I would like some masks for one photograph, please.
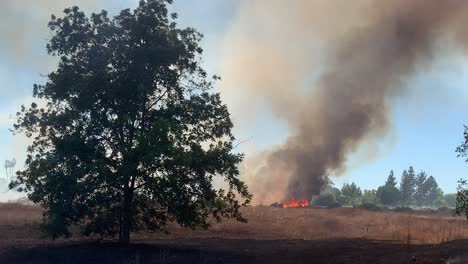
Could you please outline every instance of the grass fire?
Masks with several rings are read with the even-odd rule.
[[[281,205],[282,208],[292,208],[307,207],[309,206],[309,202],[305,199],[296,200],[294,197],[294,196],[291,195],[291,197],[289,201],[287,202],[283,202]]]
[[[21,0],[1,0],[0,9],[0,154],[5,171],[0,176],[0,263],[66,263],[70,264],[113,263],[161,264],[176,263],[426,263],[468,263],[468,126],[462,127],[468,120],[468,1],[450,0],[352,0],[308,0],[194,1],[172,0]]]

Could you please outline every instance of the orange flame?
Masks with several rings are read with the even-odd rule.
[[[284,202],[282,205],[283,208],[294,208],[303,207],[307,207],[309,206],[309,202],[305,199],[302,199],[298,201],[291,195],[291,201],[289,202]]]

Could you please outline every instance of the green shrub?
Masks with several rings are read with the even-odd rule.
[[[341,207],[341,204],[339,202],[335,202],[327,206],[329,208],[336,208]]]
[[[332,193],[323,193],[313,199],[312,198],[311,205],[320,206],[328,206],[326,207],[333,205],[337,203],[335,195]]]
[[[360,205],[357,208],[363,209],[371,211],[382,211],[384,208],[378,206],[378,205],[371,203],[364,203]]]

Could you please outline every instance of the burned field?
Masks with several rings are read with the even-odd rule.
[[[159,240],[142,243],[137,242],[127,246],[123,246],[115,243],[82,243],[65,245],[61,244],[49,246],[39,245],[27,247],[18,246],[3,253],[0,259],[3,263],[80,263],[200,263],[323,263],[389,263],[466,263],[466,251],[467,241],[447,242],[437,246],[429,245],[413,245],[409,247],[403,244],[355,239],[325,240],[321,241],[307,240],[273,240],[199,239],[178,239],[169,241]]]
[[[86,238],[74,237],[69,240],[52,241],[44,238],[36,228],[35,222],[41,218],[41,210],[35,206],[3,205],[0,209],[0,263],[245,263],[410,263],[415,260],[415,263],[463,263],[464,252],[468,244],[468,223],[462,218],[457,218],[442,214],[418,213],[376,212],[350,208],[277,208],[262,206],[244,208],[244,214],[250,221],[246,224],[230,220],[214,225],[210,230],[192,231],[173,225],[169,226],[169,234],[152,234],[141,232],[134,235],[132,244],[125,246],[109,241],[99,241],[95,238]]]

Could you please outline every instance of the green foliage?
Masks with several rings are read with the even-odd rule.
[[[337,188],[332,185],[327,185],[322,189],[321,194],[327,193],[331,193],[332,194],[336,197],[338,197],[342,194],[341,193],[340,189]]]
[[[376,192],[376,196],[379,202],[384,205],[391,206],[395,205],[399,202],[400,198],[400,192],[396,186],[397,185],[395,175],[394,177],[393,171],[390,171],[390,173],[385,184],[385,185],[379,187]]]
[[[423,205],[430,206],[439,198],[437,197],[443,197],[443,191],[439,188],[438,184],[433,176],[429,176],[423,185],[423,188],[425,192],[424,195]]]
[[[439,187],[435,179],[431,176],[427,177],[427,174],[423,171],[417,175],[416,180],[416,189],[413,198],[417,206],[432,206],[436,200],[441,198],[443,195],[442,191]]]
[[[434,208],[449,207],[449,206],[446,200],[442,190],[439,187],[437,194],[437,198],[432,202],[431,207]],[[453,205],[452,208],[454,207]]]
[[[408,171],[405,170],[402,175],[400,185],[400,191],[401,195],[400,200],[401,204],[405,206],[410,206],[413,202],[413,197],[415,192],[416,186],[416,178],[414,170],[412,166],[410,166]]]
[[[467,181],[460,178],[459,183],[457,190],[456,205],[454,214],[458,215],[464,215],[468,220],[468,196]]]
[[[334,202],[336,203],[330,204],[326,207],[328,208],[338,208],[342,206],[339,202]]]
[[[332,193],[323,193],[318,196],[313,198],[311,202],[311,205],[318,206],[331,206],[336,204],[337,203],[335,195]]]
[[[392,206],[396,205],[399,201],[399,191],[397,188],[385,185],[379,187],[376,192],[376,195],[378,199],[379,203],[380,203],[387,206]]]
[[[427,179],[427,174],[423,171],[416,176],[415,181],[415,191],[413,195],[413,200],[416,204],[417,206],[421,206],[423,205],[425,201],[425,197],[427,194],[426,186],[425,183]]]
[[[341,190],[341,194],[339,197],[339,202],[344,205],[348,205],[357,206],[362,195],[362,192],[360,188],[354,183],[350,184],[344,184]]]
[[[425,206],[435,208],[450,206],[455,207],[455,194],[444,195],[443,191],[438,187],[438,183],[433,176],[428,176],[423,170],[416,176],[412,165],[408,169],[403,172],[400,184],[400,188],[397,187],[397,180],[392,169],[384,184],[376,189],[378,190],[366,190],[362,193],[360,188],[355,184],[346,184],[342,187],[341,191],[330,185],[326,185],[323,189],[321,193],[330,192],[334,194],[338,203],[345,205],[349,205],[358,206],[366,204],[373,204],[379,206],[386,206],[390,207],[399,206],[403,207],[418,206]]]
[[[456,148],[457,156],[457,157],[461,157],[465,158],[465,162],[468,162],[468,126],[465,125],[464,128],[464,141]]]
[[[375,190],[364,190],[363,194],[361,198],[361,204],[372,204],[376,205],[378,204],[377,191]]]
[[[447,207],[455,208],[456,204],[457,196],[457,194],[444,194],[442,200],[443,198],[443,202],[445,202]]]
[[[455,210],[455,214],[460,215],[464,215],[468,220],[468,191],[466,187],[467,185],[467,181],[460,178],[459,183],[457,190],[456,203]],[[460,145],[456,148],[456,152],[458,153],[457,157],[461,157],[465,158],[465,162],[468,162],[468,128],[465,124],[464,129],[464,140],[461,145]]]
[[[394,174],[393,170],[391,170],[389,175],[385,183],[386,186],[395,187],[395,189],[397,185],[396,178],[394,175]]]
[[[210,79],[200,65],[202,50],[199,45],[202,35],[191,28],[179,29],[175,21],[176,15],[169,15],[167,5],[171,0],[146,0],[133,11],[126,9],[113,18],[108,17],[106,10],[88,17],[76,7],[65,9],[63,18],[52,17],[49,26],[53,34],[47,46],[48,54],[59,57],[58,69],[49,74],[46,85],[34,85],[33,96],[47,102],[46,108],[39,108],[37,104],[22,108],[15,126],[15,133],[23,133],[34,141],[29,147],[25,170],[18,173],[18,180],[11,187],[22,185],[31,200],[42,205],[46,209],[44,226],[53,237],[70,235],[69,226],[80,225],[85,234],[98,234],[112,237],[118,235],[122,242],[129,242],[130,232],[143,228],[151,230],[163,230],[167,221],[175,221],[188,228],[209,227],[211,218],[218,221],[223,217],[232,217],[240,221],[245,221],[239,210],[241,206],[249,203],[251,197],[245,184],[237,178],[243,155],[234,153],[232,126],[227,107],[221,101],[219,94],[212,92],[212,82],[220,78]],[[213,177],[223,177],[226,183],[226,190],[213,188]]]
[[[342,205],[337,201],[337,198],[341,196],[341,192],[339,188],[333,187],[335,186],[334,184],[329,177],[326,177],[325,181],[325,185],[322,189],[320,195],[315,197],[312,199],[310,204],[313,206],[325,206],[330,208],[339,207]]]
[[[400,184],[400,188],[397,187],[397,180],[392,169],[384,185],[380,186],[377,190],[365,190],[361,196],[359,187],[354,184],[345,184],[340,192],[335,196],[337,201],[343,205],[352,205],[356,207],[357,205],[372,204],[379,206],[385,206],[392,207],[396,206],[409,207],[414,205],[421,206],[426,206],[434,208],[449,206],[447,202],[446,198],[451,201],[452,206],[454,206],[455,195],[448,195],[444,196],[443,191],[438,187],[438,183],[433,176],[429,176],[423,171],[416,175],[412,166],[403,172]],[[323,189],[331,192],[334,187],[328,186]]]
[[[374,203],[363,203],[359,205],[358,208],[367,210],[372,211],[381,211],[385,209],[385,208],[380,207],[376,204]]]

